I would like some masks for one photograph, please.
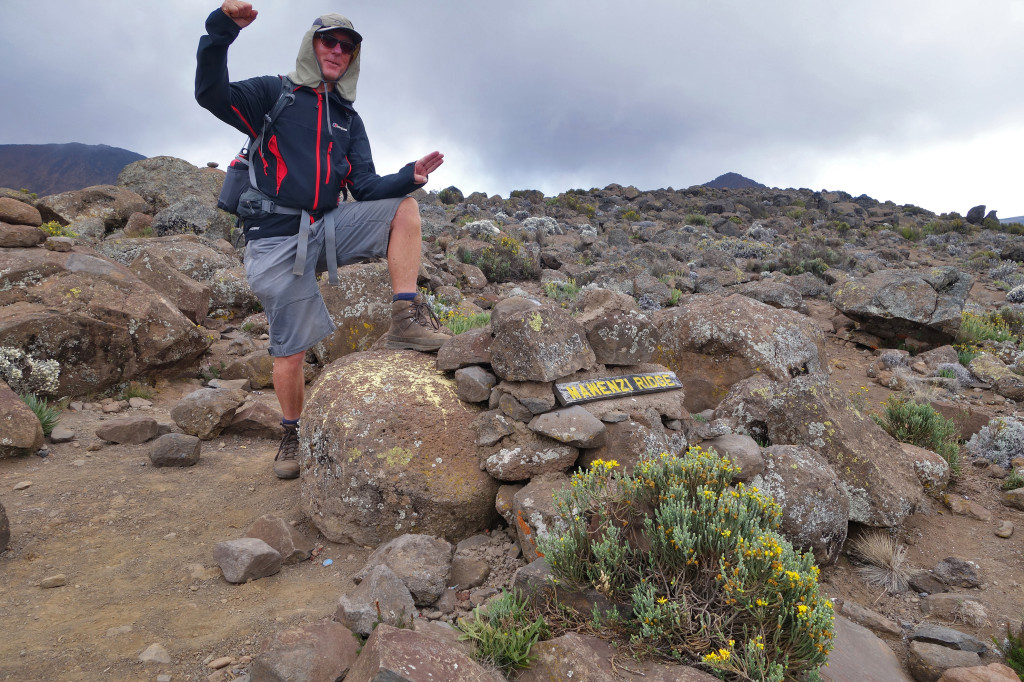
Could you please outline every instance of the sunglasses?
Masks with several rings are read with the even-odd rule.
[[[348,55],[352,55],[357,47],[355,43],[347,40],[341,40],[329,34],[326,34],[317,36],[325,48],[332,51],[336,46],[340,46],[342,53]]]

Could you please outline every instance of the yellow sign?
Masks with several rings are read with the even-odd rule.
[[[562,405],[568,405],[631,395],[681,389],[681,383],[672,371],[656,373],[635,374],[586,380],[566,383],[556,383],[554,387],[559,401]]]

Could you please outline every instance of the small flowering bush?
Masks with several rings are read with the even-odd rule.
[[[1005,468],[1011,468],[1011,462],[1014,457],[1024,456],[1024,423],[1011,417],[996,417],[983,427],[968,441],[966,448],[973,457],[986,459]]]
[[[818,594],[818,570],[810,553],[797,552],[778,532],[781,510],[771,498],[732,479],[739,469],[714,453],[693,446],[682,456],[667,454],[642,457],[632,474],[620,473],[616,461],[595,460],[588,470],[573,475],[571,486],[555,497],[561,523],[539,543],[557,579],[578,586],[594,587],[632,616],[620,618],[635,647],[706,668],[725,680],[782,680],[815,670],[825,663],[832,647],[833,617],[831,603]]]
[[[55,360],[42,360],[34,357],[19,348],[9,347],[0,347],[0,377],[15,392],[21,394],[48,395],[56,395],[59,387],[60,363]]]
[[[458,256],[461,261],[479,267],[489,281],[496,283],[536,278],[537,272],[531,257],[524,251],[522,243],[511,237],[503,235],[494,239],[490,239],[491,245],[485,248],[478,254],[474,254],[465,249],[460,248]]]

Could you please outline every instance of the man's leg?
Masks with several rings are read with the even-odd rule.
[[[393,294],[416,293],[416,282],[419,270],[422,248],[421,223],[417,201],[409,196],[401,202],[391,223],[387,255],[387,259]]]
[[[284,418],[290,421],[299,420],[304,402],[304,378],[303,367],[305,352],[302,352],[287,356],[274,358],[273,377],[273,384]]]
[[[419,271],[422,248],[421,223],[417,201],[407,197],[400,204],[391,223],[387,254],[388,267],[394,296],[392,322],[386,338],[386,347],[394,349],[408,349],[422,351],[436,351],[449,337],[440,330],[440,325],[425,302],[416,292],[416,282]]]

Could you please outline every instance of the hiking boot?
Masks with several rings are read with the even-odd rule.
[[[422,296],[418,294],[413,301],[396,301],[392,303],[392,321],[385,340],[385,347],[391,349],[406,349],[429,352],[438,350],[442,344],[450,338],[447,334],[443,333],[438,319]]]
[[[279,449],[274,461],[273,469],[276,476],[282,479],[292,479],[299,476],[300,468],[297,460],[299,448],[298,431],[298,425],[284,424],[285,433],[280,444]]]

